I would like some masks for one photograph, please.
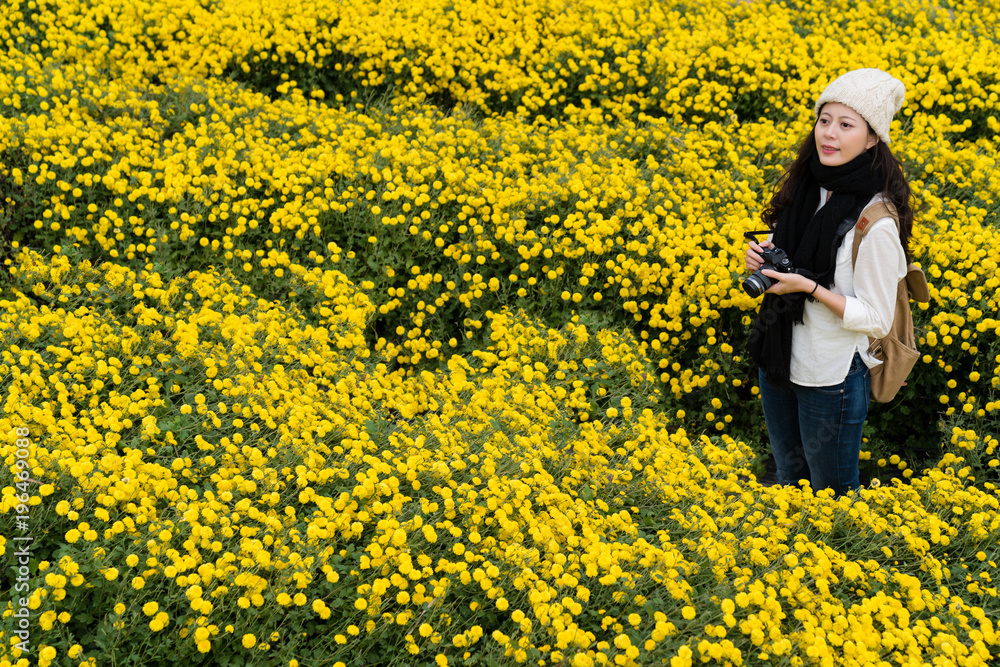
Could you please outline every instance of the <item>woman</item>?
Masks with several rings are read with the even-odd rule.
[[[904,101],[905,89],[901,81],[878,69],[861,69],[846,73],[828,85],[815,105],[816,122],[761,217],[773,232],[769,241],[749,243],[745,267],[752,272],[762,267],[761,247],[781,247],[791,259],[795,273],[782,273],[765,269],[762,273],[774,282],[766,292],[750,338],[750,353],[759,368],[759,381],[765,420],[780,482],[786,485],[809,479],[814,490],[832,488],[837,495],[859,487],[858,464],[863,426],[869,406],[869,368],[881,363],[868,353],[868,336],[883,337],[891,327],[898,280],[905,277],[912,218],[909,187],[900,164],[888,148],[890,121]],[[854,224],[863,208],[880,199],[894,206],[899,218],[899,230],[890,216],[874,221],[860,246],[855,267],[851,265]]]

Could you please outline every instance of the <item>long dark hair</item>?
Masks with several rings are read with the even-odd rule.
[[[873,170],[883,170],[886,176],[882,193],[895,208],[899,217],[900,241],[909,262],[911,258],[908,244],[911,236],[914,215],[911,189],[905,177],[901,163],[885,142],[879,140],[869,151],[873,153]],[[799,146],[796,157],[777,184],[769,204],[761,213],[761,219],[770,229],[774,229],[784,207],[791,201],[794,191],[804,175],[810,168],[810,161],[817,152],[814,135],[815,124]],[[874,134],[869,125],[868,132]]]

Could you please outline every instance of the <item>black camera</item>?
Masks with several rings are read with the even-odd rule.
[[[791,261],[783,249],[777,248],[762,248],[761,253],[763,266],[742,282],[742,287],[749,296],[756,298],[763,294],[775,281],[762,274],[763,270],[770,269],[780,273],[793,273],[794,269]],[[751,237],[751,233],[747,233],[747,238]]]

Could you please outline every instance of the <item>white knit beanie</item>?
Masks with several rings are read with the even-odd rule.
[[[889,74],[879,69],[867,68],[850,71],[842,75],[829,84],[818,99],[814,110],[818,117],[823,104],[834,102],[845,104],[863,117],[883,142],[890,144],[889,130],[892,118],[903,104],[905,97],[905,87],[903,83]]]

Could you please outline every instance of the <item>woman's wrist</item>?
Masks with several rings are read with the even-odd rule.
[[[812,290],[813,291],[810,291],[808,296],[813,296],[818,288],[819,286],[818,282],[814,280],[814,286]]]

